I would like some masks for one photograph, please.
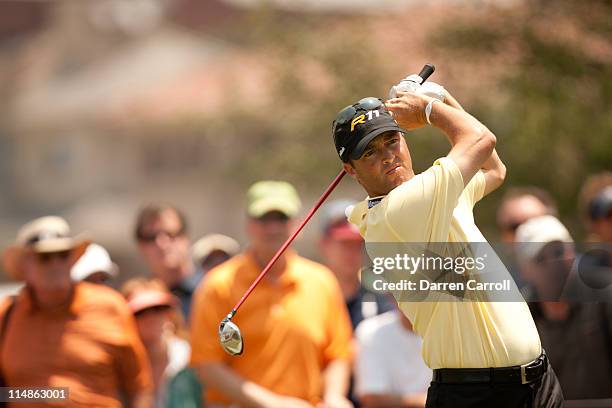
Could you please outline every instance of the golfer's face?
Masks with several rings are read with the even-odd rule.
[[[408,148],[404,138],[400,132],[393,131],[384,133],[374,139],[369,143],[362,156],[357,160],[353,160],[353,167],[349,164],[345,164],[345,168],[366,190],[371,197],[376,196],[384,195],[411,178],[414,174],[412,168],[412,164]]]

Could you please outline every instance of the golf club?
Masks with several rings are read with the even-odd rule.
[[[239,328],[236,324],[231,321],[241,306],[278,259],[285,251],[294,240],[314,214],[340,182],[346,173],[342,169],[324,192],[295,231],[280,248],[233,308],[220,323],[218,333],[221,345],[226,352],[231,355],[241,355],[244,349],[244,341]],[[435,68],[433,64],[426,64],[418,75],[421,79],[421,85],[434,72]]]

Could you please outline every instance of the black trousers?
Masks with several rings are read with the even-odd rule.
[[[563,407],[564,400],[561,388],[552,367],[548,364],[545,372],[540,380],[529,384],[452,384],[432,382],[428,390],[426,408],[559,408]]]

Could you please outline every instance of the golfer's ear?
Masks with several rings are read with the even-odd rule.
[[[343,163],[343,167],[344,169],[351,177],[356,178],[356,172],[351,162],[347,162],[349,163]]]

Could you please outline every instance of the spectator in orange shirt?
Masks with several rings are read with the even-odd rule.
[[[224,352],[219,343],[217,332],[219,324],[290,234],[293,218],[298,214],[301,204],[294,187],[285,182],[263,181],[252,185],[247,194],[247,231],[251,242],[247,250],[210,271],[195,293],[191,323],[192,363],[207,386],[207,406],[229,406],[233,403],[250,407],[307,408],[322,403],[328,408],[344,408],[353,406],[346,398],[349,378],[352,334],[350,322],[338,284],[331,271],[321,265],[301,257],[291,250],[281,257],[245,303],[233,320],[240,328],[245,339],[245,348],[241,357],[231,357]]]
[[[150,368],[131,313],[124,299],[113,289],[85,282],[72,283],[70,275],[71,267],[84,252],[90,242],[71,236],[68,224],[61,217],[42,217],[27,224],[19,231],[16,244],[5,250],[2,257],[4,269],[14,278],[25,281],[25,286],[16,297],[6,300],[0,308],[2,327],[0,347],[0,369],[6,385],[10,387],[67,387],[69,391],[69,405],[79,407],[103,406],[108,407],[120,407],[124,399],[131,407],[149,407],[152,402]],[[25,404],[20,406],[44,406],[44,404]]]

